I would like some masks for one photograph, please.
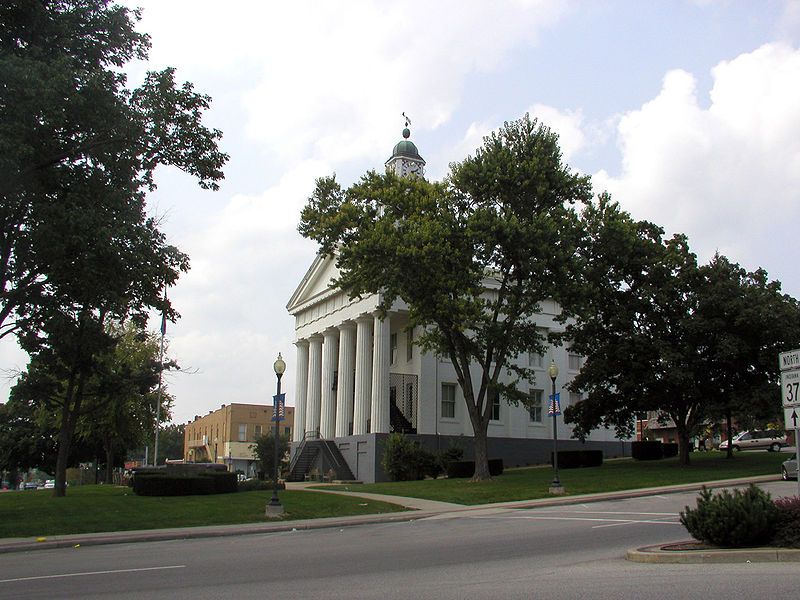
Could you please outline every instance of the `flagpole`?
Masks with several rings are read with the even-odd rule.
[[[162,399],[163,362],[164,352],[164,341],[166,329],[166,314],[162,312],[161,336],[160,343],[159,377],[158,381],[155,428],[154,454],[153,459],[153,467],[157,466],[159,441],[160,419],[160,407]]]

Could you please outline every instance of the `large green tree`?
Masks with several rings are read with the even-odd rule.
[[[148,276],[138,277],[140,292],[152,294],[175,279],[174,269],[157,269],[167,248],[154,223],[144,217],[144,191],[153,186],[153,173],[158,165],[173,165],[197,177],[202,187],[215,189],[227,157],[216,148],[221,132],[204,127],[200,120],[211,99],[192,90],[191,84],[176,85],[173,68],[149,73],[140,87],[129,89],[122,68],[129,60],[147,58],[149,36],[134,30],[140,14],[105,0],[11,0],[0,4],[0,144],[0,337],[15,332],[30,308],[48,302],[54,286],[76,281],[72,259],[104,242],[105,227],[137,227],[134,238],[149,239],[153,247],[142,266]],[[80,223],[91,214],[92,223]]]
[[[684,236],[664,237],[662,229],[648,222],[636,222],[605,194],[598,204],[585,208],[586,237],[578,253],[584,285],[570,288],[576,295],[566,303],[564,339],[570,340],[571,347],[586,357],[585,364],[569,388],[587,394],[584,400],[566,409],[565,420],[575,424],[574,432],[581,439],[598,426],[614,427],[620,435],[632,433],[634,415],[653,410],[677,428],[680,462],[688,465],[690,439],[707,420],[738,414],[761,415],[766,420],[778,410],[777,353],[798,342],[797,325],[800,319],[796,300],[780,293],[780,283],[768,281],[763,269],[749,274],[720,255],[699,268]]]
[[[575,174],[562,162],[556,134],[527,116],[487,136],[475,155],[453,165],[446,181],[438,183],[371,172],[346,190],[331,177],[320,179],[301,216],[300,233],[319,242],[321,254],[335,256],[340,275],[336,283],[353,297],[377,293],[382,310],[387,310],[398,297],[409,306],[410,325],[424,328],[418,344],[452,360],[474,432],[476,467],[474,479],[488,479],[487,431],[492,412],[492,396],[499,393],[512,402],[526,399],[516,386],[520,379],[533,380],[533,372],[514,363],[518,354],[543,351],[543,341],[533,322],[543,300],[558,297],[572,280],[572,259],[582,232],[573,204],[591,200],[590,178]]]
[[[145,209],[145,193],[152,188],[155,168],[169,164],[195,176],[202,187],[216,189],[227,156],[216,147],[222,133],[204,127],[201,119],[211,99],[194,91],[190,83],[176,84],[173,69],[148,74],[140,87],[129,89],[122,68],[130,59],[147,57],[149,37],[134,30],[139,13],[103,0],[13,0],[0,6],[0,192],[0,336],[14,333],[33,360],[27,373],[49,398],[62,394],[55,495],[64,495],[66,464],[88,384],[97,371],[99,358],[112,351],[118,337],[108,334],[108,324],[133,318],[142,325],[153,307],[175,316],[162,291],[188,268],[188,257],[169,244]]]

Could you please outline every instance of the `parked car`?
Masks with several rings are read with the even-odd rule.
[[[55,487],[55,481],[54,479],[50,479],[45,481],[44,485],[44,489],[54,489]]]
[[[797,479],[798,476],[797,457],[796,453],[792,458],[787,460],[783,462],[781,469],[782,480]]]
[[[788,445],[788,439],[785,431],[775,430],[754,430],[752,431],[744,431],[735,436],[732,441],[732,448],[734,451],[754,449],[765,449],[769,451],[780,451],[781,448]],[[728,441],[726,440],[719,445],[719,450],[725,451],[728,447]]]
[[[21,485],[21,489],[25,490],[29,490],[30,489],[34,490],[38,489],[38,483],[33,481],[29,482],[25,482]]]

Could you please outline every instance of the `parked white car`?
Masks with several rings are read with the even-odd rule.
[[[788,439],[786,433],[780,430],[755,430],[751,431],[744,431],[735,436],[732,441],[732,449],[735,451],[757,449],[764,449],[777,452],[783,447],[788,445]],[[719,450],[724,451],[728,449],[728,441],[726,440],[719,445]]]

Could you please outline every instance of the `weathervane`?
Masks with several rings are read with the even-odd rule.
[[[410,118],[404,113],[406,112],[402,112],[401,114],[405,120],[405,127],[409,127],[410,123],[411,125],[411,121]]]

